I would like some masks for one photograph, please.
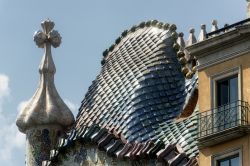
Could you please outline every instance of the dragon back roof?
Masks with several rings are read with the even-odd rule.
[[[129,30],[124,31],[122,34],[110,48],[103,53],[102,68],[100,73],[89,88],[83,101],[78,114],[76,122],[76,130],[80,132],[81,128],[95,124],[99,126],[107,129],[114,134],[120,137],[125,141],[129,142],[134,141],[142,142],[151,139],[158,139],[154,136],[161,123],[172,121],[181,113],[189,95],[197,81],[195,75],[190,76],[192,79],[187,80],[185,77],[186,71],[183,75],[183,65],[185,65],[181,59],[182,54],[176,41],[178,37],[176,30],[176,26],[162,23],[155,20],[153,21],[143,22],[138,26],[134,26]]]

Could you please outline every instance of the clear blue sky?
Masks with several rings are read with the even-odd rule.
[[[200,24],[206,24],[208,32],[211,27],[211,20],[217,19],[221,28],[226,22],[230,24],[246,18],[246,0],[150,0],[128,0],[124,1],[114,0],[74,0],[70,1],[64,0],[45,0],[41,1],[31,0],[0,0],[0,80],[0,109],[0,165],[11,166],[24,166],[24,153],[23,136],[18,134],[14,124],[21,102],[26,101],[34,94],[39,81],[38,66],[42,57],[43,50],[36,47],[33,41],[33,35],[34,31],[41,29],[40,22],[48,17],[56,23],[55,29],[58,30],[62,37],[62,43],[60,47],[53,50],[53,55],[57,70],[55,81],[58,90],[62,98],[67,101],[71,108],[75,110],[78,108],[91,81],[95,78],[101,67],[100,63],[102,56],[102,52],[112,44],[122,31],[129,28],[133,25],[147,20],[156,19],[163,22],[176,23],[179,32],[184,32],[186,39],[188,35],[189,28],[194,27],[199,34]],[[1,157],[1,154],[5,154],[5,157]]]

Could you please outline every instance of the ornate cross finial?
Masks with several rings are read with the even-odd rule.
[[[57,30],[53,30],[54,26],[54,22],[48,19],[44,21],[41,24],[43,31],[40,30],[35,32],[34,36],[34,40],[36,44],[39,48],[44,48],[44,47],[46,43],[50,43],[54,48],[59,47],[61,43],[61,37]]]
[[[41,28],[42,26],[43,31],[40,30],[35,32],[34,36],[34,40],[36,44],[39,48],[44,48],[45,50],[45,54],[40,64],[39,71],[42,74],[46,73],[50,73],[55,74],[56,70],[51,53],[51,45],[55,48],[60,46],[61,42],[61,38],[62,39],[58,31],[54,30],[53,29],[55,24],[54,23],[54,22],[48,19],[41,23]],[[52,79],[51,77],[50,79]]]
[[[20,131],[26,134],[27,138],[27,145],[26,166],[41,166],[43,160],[48,160],[50,152],[56,145],[59,138],[59,134],[64,134],[71,128],[74,123],[74,117],[72,113],[68,107],[61,98],[56,89],[54,82],[54,75],[56,71],[51,52],[51,45],[54,47],[58,47],[61,42],[61,37],[57,31],[53,30],[54,26],[54,23],[48,19],[41,23],[43,31],[39,31],[35,32],[34,36],[34,40],[38,47],[43,48],[45,51],[39,67],[40,78],[40,82],[38,87],[35,93],[27,105],[20,113],[17,119],[16,123]]]

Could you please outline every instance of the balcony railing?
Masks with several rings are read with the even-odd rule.
[[[241,126],[245,126],[249,124],[248,117],[249,108],[249,104],[247,102],[241,101],[236,101],[231,103],[230,103],[211,110],[204,112],[198,114],[198,129],[199,127],[198,135],[198,139],[203,138],[234,128]]]

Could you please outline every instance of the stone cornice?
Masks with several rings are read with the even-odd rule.
[[[197,68],[199,70],[201,70],[205,68],[225,61],[241,55],[250,52],[250,25],[246,24],[248,25],[239,26],[232,30],[205,40],[201,42],[192,45],[188,47],[186,47],[186,50],[191,54],[189,55],[195,56],[198,60],[199,64]]]

